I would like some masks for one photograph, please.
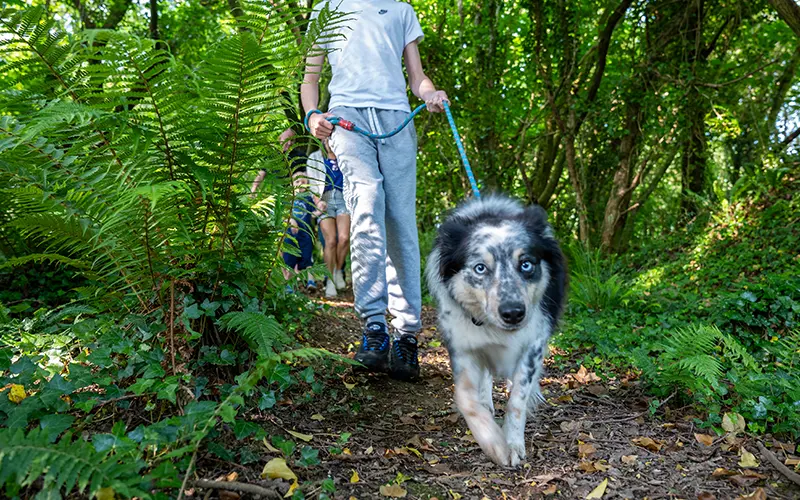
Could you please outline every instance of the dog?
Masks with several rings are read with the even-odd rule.
[[[426,265],[426,279],[430,290],[437,302],[440,327],[449,354],[455,387],[455,402],[481,449],[498,465],[515,467],[527,457],[524,433],[529,400],[543,401],[539,385],[547,344],[561,316],[567,283],[566,263],[544,209],[537,205],[524,206],[508,197],[496,195],[469,201],[459,207],[440,225],[435,243]],[[492,392],[494,375],[511,381],[503,429],[495,422]]]

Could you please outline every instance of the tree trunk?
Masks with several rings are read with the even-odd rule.
[[[684,115],[688,125],[684,135],[684,145],[682,157],[681,182],[681,210],[683,215],[690,217],[697,214],[698,210],[697,197],[702,196],[704,192],[707,158],[705,131],[705,119],[707,105],[704,98],[696,88],[691,88],[689,93],[684,111]]]
[[[150,0],[149,3],[150,12],[149,27],[149,35],[151,39],[158,41],[160,38],[158,27],[158,0]],[[157,43],[156,46],[161,45]]]
[[[632,171],[632,166],[634,162],[636,146],[638,142],[642,116],[640,100],[632,97],[627,107],[626,126],[628,133],[620,140],[619,153],[619,163],[613,178],[611,190],[606,206],[602,223],[601,242],[601,249],[605,251],[611,250],[617,237],[617,232],[622,229],[620,220],[630,198]]]
[[[800,38],[800,7],[795,0],[768,0],[768,1],[778,13],[781,18],[794,32]]]

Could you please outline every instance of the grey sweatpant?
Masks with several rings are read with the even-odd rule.
[[[343,173],[345,202],[351,215],[351,247],[352,275],[356,311],[365,322],[385,322],[386,308],[395,318],[391,324],[401,332],[416,333],[421,327],[421,294],[420,255],[416,219],[416,169],[417,137],[413,122],[396,135],[384,140],[374,140],[355,132],[335,127],[330,143]],[[329,111],[335,115],[353,122],[360,127],[378,134],[391,131],[407,117],[408,113],[401,111],[339,106]]]

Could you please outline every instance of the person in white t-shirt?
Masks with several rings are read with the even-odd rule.
[[[404,63],[412,93],[424,101],[431,112],[443,112],[443,102],[449,102],[446,93],[437,89],[423,71],[418,48],[423,35],[418,19],[411,5],[393,0],[327,0],[314,7],[313,18],[324,8],[348,14],[345,21],[328,30],[321,45],[331,66],[330,99],[328,114],[311,114],[308,123],[312,134],[319,139],[329,139],[344,176],[344,195],[351,218],[351,256],[355,309],[365,323],[361,345],[355,359],[372,371],[388,371],[393,378],[415,381],[419,376],[416,333],[421,329],[421,271],[416,216],[416,167],[417,139],[413,122],[392,138],[374,140],[358,133],[334,127],[325,118],[336,115],[376,134],[389,132],[403,122],[410,112],[403,67]],[[316,110],[319,102],[319,77],[325,55],[313,55],[308,58],[301,99],[305,113]],[[394,318],[391,349],[386,317],[387,308]],[[396,279],[387,280],[387,271],[393,263]]]

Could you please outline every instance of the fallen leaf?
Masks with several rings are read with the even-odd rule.
[[[386,497],[397,498],[404,498],[407,494],[407,490],[396,484],[390,485],[382,485],[379,490],[381,495]]]
[[[219,499],[222,500],[237,500],[242,497],[236,492],[232,491],[221,490],[220,492],[219,490]]]
[[[637,461],[638,456],[636,455],[624,455],[621,457],[621,461],[627,465],[632,465],[636,463]]]
[[[462,496],[462,495],[456,492],[455,492],[451,489],[450,488],[449,492],[453,499],[454,500],[458,500],[463,497]]]
[[[597,471],[596,467],[595,466],[593,462],[587,461],[583,461],[579,462],[577,468],[582,471],[588,473],[592,473]]]
[[[311,416],[311,420],[319,421],[323,421],[324,420],[324,416],[318,413]]]
[[[604,386],[600,385],[590,385],[585,389],[589,392],[594,395],[599,397],[602,396],[607,395],[609,394],[609,390]]]
[[[592,465],[600,472],[604,472],[610,469],[610,465],[609,465],[603,461],[597,461]]]
[[[633,444],[644,448],[654,452],[658,452],[664,446],[664,442],[656,441],[648,437],[639,437],[632,440]]]
[[[13,403],[18,404],[22,402],[27,396],[24,386],[17,384],[11,384],[10,390],[8,394],[8,400]]]
[[[235,472],[232,472],[226,476],[225,475],[225,480],[228,482],[235,482],[238,477],[238,473],[234,471]]]
[[[305,434],[297,432],[291,430],[287,430],[288,433],[297,438],[301,440],[306,442],[310,442],[313,438],[313,435]]]
[[[370,446],[365,450],[365,454],[372,454],[374,450],[373,446]]]
[[[349,448],[345,448],[342,450],[342,454],[345,455],[351,456],[352,454],[351,450]]]
[[[737,497],[737,500],[767,500],[767,496],[765,490],[762,488],[758,488],[749,495],[744,495]]]
[[[589,443],[582,443],[584,444],[579,444],[578,449],[578,458],[586,458],[596,453],[597,449],[593,444]]]
[[[354,383],[351,384],[346,382],[343,382],[345,387],[349,390],[351,390],[355,388],[356,384]]]
[[[734,434],[745,431],[746,424],[745,420],[743,416],[737,413],[724,413],[722,421],[722,428],[727,432]]]
[[[556,398],[556,402],[561,403],[569,403],[573,402],[573,398],[572,395],[566,394],[567,395],[563,395]]]
[[[699,494],[698,493],[697,499],[700,500],[716,500],[716,497],[711,493],[707,492],[703,492]]]
[[[728,479],[735,484],[740,487],[745,487],[759,480],[758,478],[755,478],[737,474],[729,477]]]
[[[350,480],[350,483],[353,484],[358,483],[360,479],[358,474],[356,470],[353,470],[352,473]]]
[[[262,479],[268,478],[272,479],[276,479],[278,478],[293,481],[289,489],[284,498],[291,497],[294,491],[298,486],[298,481],[297,477],[288,467],[284,459],[282,458],[272,458],[265,466],[261,474]]]
[[[557,488],[556,484],[552,484],[543,490],[542,489],[542,494],[546,496],[554,495],[557,491]]]
[[[737,472],[727,469],[720,467],[714,470],[712,474],[712,477],[723,477],[732,476],[737,474]]]
[[[741,458],[738,465],[744,468],[758,467],[759,463],[756,459],[754,455],[746,450],[747,449],[742,448]]]
[[[790,466],[795,466],[800,465],[800,459],[794,458],[787,458],[784,463],[785,465]]]
[[[596,382],[601,380],[594,372],[589,372],[582,364],[576,374],[570,374],[576,381],[582,384],[587,384],[591,382]]]
[[[559,426],[562,432],[569,433],[574,432],[580,430],[583,426],[583,422],[579,421],[562,421]]]
[[[451,423],[455,423],[457,422],[459,418],[459,414],[457,413],[453,413],[444,418],[446,419],[445,420]]]
[[[742,473],[743,476],[758,479],[766,479],[767,477],[766,475],[758,473],[758,472],[751,470],[747,469],[749,470],[744,470]]]
[[[266,438],[263,438],[262,442],[269,451],[273,453],[281,453],[281,451],[277,449],[268,442]]]
[[[590,492],[586,497],[586,499],[601,499],[604,494],[608,484],[608,479],[604,479],[601,483]]]
[[[696,433],[694,435],[697,441],[702,444],[706,446],[712,446],[712,445],[714,441],[714,437],[709,435]]]

